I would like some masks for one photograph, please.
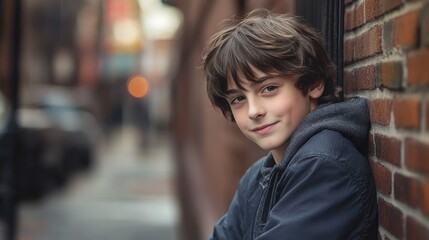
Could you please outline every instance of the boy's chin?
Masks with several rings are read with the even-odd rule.
[[[289,143],[289,141],[288,141],[284,143],[273,144],[275,143],[268,144],[264,143],[266,144],[261,143],[253,142],[262,149],[268,151],[285,150],[287,147]]]
[[[260,144],[256,143],[257,146],[263,150],[270,151],[271,151],[278,148],[279,147],[281,146],[275,145]]]

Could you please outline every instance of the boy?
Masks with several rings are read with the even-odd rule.
[[[203,55],[203,66],[209,97],[215,107],[220,108],[225,117],[236,123],[245,136],[270,153],[250,167],[240,181],[238,188],[228,211],[216,224],[211,239],[226,239],[231,240],[246,239],[376,239],[378,228],[376,194],[373,178],[366,157],[367,138],[370,125],[366,101],[359,98],[338,104],[338,90],[335,86],[335,67],[327,55],[323,42],[316,32],[292,16],[274,14],[267,10],[258,9],[239,22],[230,21],[226,27],[211,39]]]

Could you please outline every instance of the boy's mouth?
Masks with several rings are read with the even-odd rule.
[[[252,129],[251,130],[251,131],[256,133],[259,134],[264,134],[270,131],[272,128],[277,122],[269,124],[267,124],[256,127]]]

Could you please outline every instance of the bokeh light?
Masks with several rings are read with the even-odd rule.
[[[130,19],[125,19],[120,21],[119,21],[113,25],[113,35],[115,40],[120,44],[127,45],[131,45],[138,41],[139,41],[139,25],[134,20]]]
[[[142,76],[132,76],[128,81],[127,88],[130,95],[136,98],[142,98],[146,96],[148,94],[149,90],[149,82]]]

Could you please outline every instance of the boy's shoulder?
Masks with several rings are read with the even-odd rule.
[[[337,131],[328,129],[325,129],[316,134],[309,139],[300,149],[295,155],[302,154],[308,155],[317,154],[323,154],[331,156],[336,156],[344,152],[347,153],[352,153],[359,152],[356,147],[351,140],[350,140],[345,136]]]
[[[361,153],[352,141],[342,134],[336,131],[330,130],[323,130],[312,137],[299,149],[291,161],[290,165],[294,165],[303,159],[306,159],[314,157],[318,160],[317,166],[323,168],[324,165],[322,160],[335,163],[336,165],[345,169],[351,173],[355,173],[359,175],[370,170],[366,153]],[[327,165],[324,167],[329,167],[332,165]]]

